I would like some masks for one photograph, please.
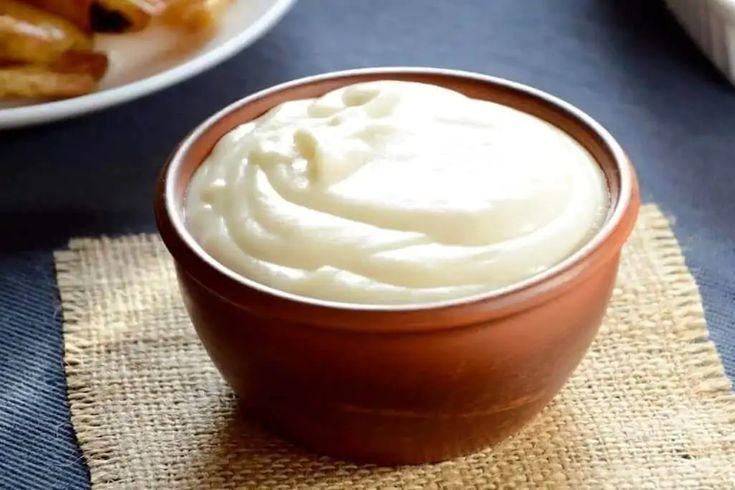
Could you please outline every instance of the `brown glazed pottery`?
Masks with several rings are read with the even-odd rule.
[[[471,73],[421,68],[379,68],[333,73],[297,80],[259,92],[231,105],[202,124],[182,142],[162,172],[154,206],[161,236],[174,258],[182,295],[196,330],[213,361],[253,416],[277,433],[312,450],[345,459],[383,464],[407,464],[439,461],[475,451],[499,441],[519,430],[553,398],[580,362],[598,329],[614,286],[621,248],[633,228],[640,202],[635,173],[621,148],[603,128],[577,109],[545,93],[508,81]],[[207,255],[187,232],[182,209],[188,182],[218,140],[229,131],[287,100],[317,97],[343,85],[379,79],[409,80],[448,87],[474,98],[496,101],[538,116],[567,131],[591,152],[606,175],[612,200],[604,226],[583,248],[550,270],[511,286],[474,297],[420,306],[351,305],[300,297],[272,289],[236,275]]]

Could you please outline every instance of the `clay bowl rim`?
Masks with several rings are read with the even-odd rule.
[[[271,306],[288,306],[299,305],[302,314],[313,308],[313,313],[330,312],[335,320],[324,322],[330,326],[350,330],[366,330],[351,326],[348,320],[349,314],[360,313],[371,315],[397,315],[405,319],[413,313],[442,313],[438,318],[451,318],[452,314],[463,316],[458,308],[476,306],[477,314],[466,320],[449,322],[458,325],[480,321],[479,315],[485,318],[503,316],[549,299],[553,289],[574,277],[585,262],[612,240],[612,252],[618,252],[631,231],[637,212],[639,193],[635,172],[624,151],[611,134],[591,117],[576,107],[550,94],[526,85],[497,77],[459,70],[423,67],[378,67],[338,71],[305,77],[279,84],[254,93],[230,104],[207,119],[184,138],[161,171],[156,196],[155,214],[159,230],[165,243],[177,261],[176,246],[168,236],[172,231],[187,250],[195,255],[198,261],[230,281],[232,286],[238,285],[260,294],[260,299],[276,301]],[[220,263],[206,252],[188,232],[180,202],[186,198],[176,191],[177,178],[187,154],[202,136],[224,117],[241,109],[250,103],[291,88],[332,79],[363,76],[375,78],[376,74],[390,80],[391,76],[402,77],[434,75],[444,77],[461,78],[490,85],[535,99],[583,128],[597,140],[612,157],[619,184],[617,199],[612,199],[606,220],[594,236],[570,256],[545,271],[504,287],[465,297],[426,303],[383,304],[354,304],[309,297],[278,290],[238,274]],[[425,330],[452,326],[437,320],[429,323],[442,325],[427,328],[427,321],[419,320],[406,330]],[[233,302],[198,279],[184,267],[184,271],[208,289],[229,302]],[[244,118],[228,129],[249,121]]]

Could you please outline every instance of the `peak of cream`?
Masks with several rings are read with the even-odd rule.
[[[548,269],[579,249],[602,225],[609,201],[605,178],[591,155],[567,133],[540,119],[506,106],[470,98],[445,88],[411,82],[376,81],[339,88],[317,99],[286,102],[224,136],[194,176],[186,198],[185,211],[188,229],[208,254],[232,270],[264,285],[303,296],[358,304],[414,304],[463,297],[506,286]]]

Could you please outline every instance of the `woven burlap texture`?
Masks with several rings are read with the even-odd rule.
[[[236,412],[236,401],[200,345],[181,302],[169,256],[155,235],[73,240],[69,249],[55,255],[63,309],[66,369],[72,420],[95,488],[411,488],[735,488],[735,400],[714,347],[708,340],[699,294],[665,218],[652,206],[644,206],[637,228],[624,251],[619,279],[604,326],[582,364],[554,402],[519,434],[494,449],[440,464],[398,468],[359,466],[307,453],[258,429]]]

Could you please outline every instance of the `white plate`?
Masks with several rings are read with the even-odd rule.
[[[79,97],[51,102],[0,105],[0,128],[15,128],[63,119],[116,105],[154,92],[196,75],[227,59],[253,42],[273,26],[296,0],[236,0],[227,12],[216,35],[198,46],[181,50],[181,37],[175,42],[165,42],[169,37],[161,30],[154,27],[139,33],[114,36],[99,36],[96,42],[97,48],[109,53],[110,67],[97,92]],[[179,46],[178,53],[170,51],[173,46]]]
[[[690,36],[707,56],[723,73],[735,85],[735,0],[665,0],[674,15]]]

